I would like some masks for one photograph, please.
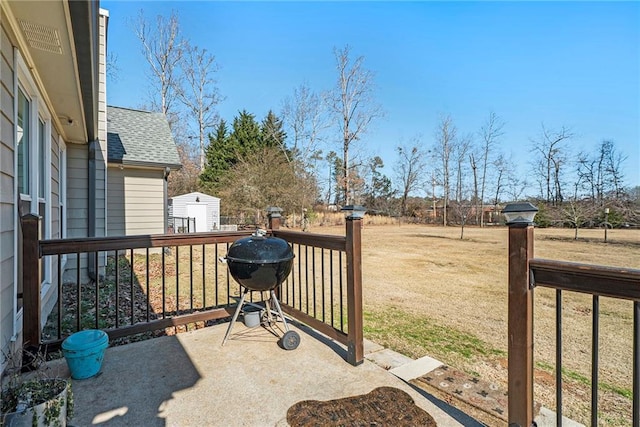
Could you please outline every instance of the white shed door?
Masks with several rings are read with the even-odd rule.
[[[195,218],[195,232],[203,232],[207,231],[207,204],[197,203],[199,204],[186,204],[187,212],[187,216],[190,218]]]

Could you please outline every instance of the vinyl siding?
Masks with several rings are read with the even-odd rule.
[[[88,145],[67,144],[67,238],[82,237],[88,236],[88,158]],[[76,265],[77,265],[76,255],[70,253],[67,257],[67,269],[65,270],[63,280],[67,282],[75,283],[77,275]],[[87,266],[88,266],[87,255],[83,253],[80,257],[80,279],[83,284],[89,281]],[[104,264],[101,258],[100,263],[102,268]]]
[[[15,230],[14,152],[15,148],[13,121],[14,113],[13,102],[13,50],[4,26],[0,24],[0,185],[0,349],[6,351],[13,333],[13,320],[15,296],[14,291],[15,261]],[[0,21],[4,18],[0,12]]]
[[[163,170],[125,168],[121,170],[117,167],[108,167],[108,207],[107,211],[109,236],[126,235],[153,234],[164,233],[164,189]]]
[[[67,144],[67,237],[87,237],[88,197],[88,145]]]
[[[96,209],[95,215],[96,221],[96,226],[95,235],[98,237],[102,237],[106,235],[106,211],[105,207],[106,189],[106,166],[105,147],[107,143],[105,134],[104,139],[99,140],[99,145],[96,149],[96,201],[95,205]]]

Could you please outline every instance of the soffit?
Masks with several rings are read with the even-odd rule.
[[[43,94],[44,99],[52,110],[52,120],[58,123],[58,128],[67,142],[86,143],[88,139],[73,36],[73,32],[68,8],[67,1],[9,1],[8,6],[13,17],[12,21],[22,51],[24,58]]]

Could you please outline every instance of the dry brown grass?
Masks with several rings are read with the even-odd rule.
[[[413,357],[431,355],[449,364],[491,380],[506,383],[507,315],[507,228],[465,228],[464,240],[460,240],[460,228],[406,225],[374,226],[367,221],[363,231],[363,286],[365,314],[365,336]],[[600,304],[600,425],[628,425],[631,419],[632,303],[601,297]],[[603,230],[580,230],[579,240],[573,241],[573,229],[535,229],[535,257],[640,269],[640,230],[609,230],[608,243],[603,243]],[[564,407],[565,414],[588,424],[591,362],[591,296],[563,292],[564,367],[566,371]],[[555,291],[539,288],[535,292],[535,333],[536,399],[547,407],[555,408],[554,378],[555,354]],[[312,227],[311,232],[342,234],[345,228],[338,226]]]

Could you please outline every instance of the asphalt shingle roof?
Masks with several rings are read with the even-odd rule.
[[[179,155],[167,121],[163,114],[110,106],[107,106],[108,157],[108,162],[138,165],[180,167]]]

